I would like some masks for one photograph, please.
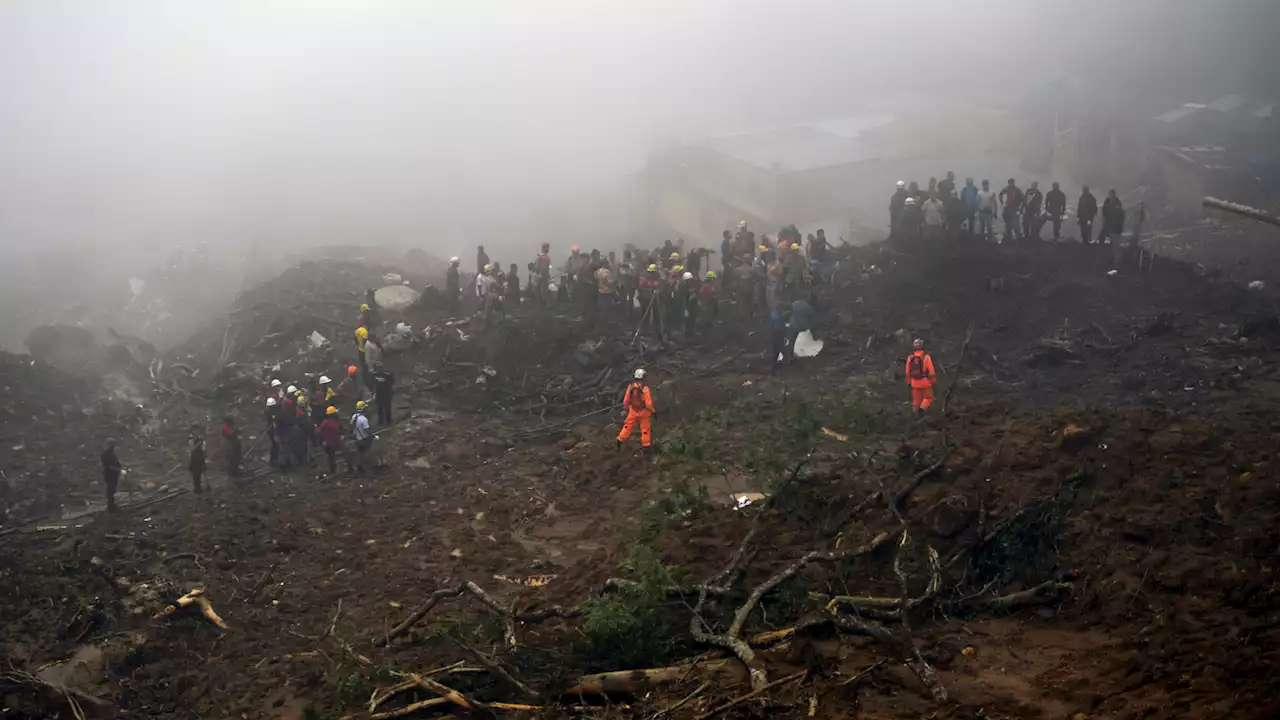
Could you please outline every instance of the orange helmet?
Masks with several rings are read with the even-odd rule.
[[[347,367],[347,375],[352,376],[356,374],[358,370],[357,366],[353,365]]]

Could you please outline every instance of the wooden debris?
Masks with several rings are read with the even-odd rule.
[[[194,589],[171,604],[167,606],[153,616],[153,619],[161,619],[171,615],[180,610],[194,605],[200,609],[202,615],[213,624],[223,630],[230,629],[227,625],[213,609],[211,603],[204,597],[202,589]]]

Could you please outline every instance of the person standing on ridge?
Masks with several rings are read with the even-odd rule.
[[[909,195],[904,181],[897,181],[895,191],[891,197],[889,204],[890,222],[890,236],[894,237],[899,234],[901,222],[901,216],[905,202]]]
[[[1045,206],[1053,226],[1053,238],[1055,242],[1060,240],[1061,227],[1066,210],[1066,195],[1060,189],[1058,182],[1053,182],[1051,189],[1045,196]]]
[[[1005,226],[1004,243],[1020,239],[1020,214],[1024,201],[1024,195],[1021,189],[1017,187],[1014,178],[1010,178],[1007,185],[1001,192],[999,198],[1003,208],[1002,216]]]
[[[459,258],[455,256],[450,258],[450,265],[446,272],[446,306],[450,314],[456,313],[458,305],[460,293]]]
[[[628,412],[625,422],[616,440],[616,447],[620,449],[625,441],[630,437],[635,426],[638,422],[640,426],[642,448],[650,448],[652,440],[651,431],[651,425],[654,408],[650,388],[643,382],[647,372],[642,368],[635,370],[633,375],[634,381],[628,385],[622,401]]]
[[[990,189],[990,183],[988,179],[981,181],[982,189],[976,193],[979,228],[977,233],[985,240],[990,240],[992,236],[992,226],[997,206],[997,197],[995,191]]]
[[[1086,245],[1090,244],[1092,240],[1092,226],[1098,212],[1098,205],[1096,199],[1091,193],[1088,186],[1084,186],[1077,207],[1077,220],[1081,233],[1082,243]]]
[[[933,402],[933,387],[936,381],[936,375],[933,363],[930,355],[923,350],[923,340],[916,338],[913,343],[913,351],[906,361],[906,375],[907,381],[912,390],[912,404],[913,410],[917,415],[921,415],[930,408]]]
[[[963,208],[964,218],[964,224],[970,236],[977,236],[976,218],[978,211],[978,189],[975,185],[972,177],[968,177],[960,193],[959,198]]]
[[[1043,194],[1038,188],[1038,181],[1032,181],[1025,195],[1024,208],[1022,220],[1023,240],[1039,240],[1039,231],[1042,227],[1039,217],[1043,200]]]
[[[483,274],[485,266],[490,264],[490,260],[489,257],[485,251],[484,246],[477,246],[477,274]]]

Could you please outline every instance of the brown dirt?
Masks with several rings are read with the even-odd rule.
[[[356,711],[398,671],[420,671],[467,658],[441,634],[463,636],[548,693],[584,672],[617,669],[621,656],[669,663],[705,650],[687,637],[690,598],[672,601],[628,640],[602,652],[581,619],[521,625],[517,650],[504,649],[502,622],[474,600],[445,601],[409,635],[384,649],[372,644],[434,590],[470,580],[522,611],[596,598],[607,577],[644,574],[643,549],[680,584],[711,578],[735,552],[752,522],[725,502],[727,490],[778,490],[777,479],[811,448],[812,459],[769,508],[743,587],[750,588],[809,550],[856,544],[897,524],[880,503],[858,507],[872,492],[899,487],[937,456],[944,432],[954,446],[944,464],[904,504],[914,542],[906,562],[914,593],[923,590],[922,548],[933,546],[947,564],[940,599],[1023,589],[1072,570],[1080,577],[1061,602],[1003,612],[925,611],[913,619],[914,641],[951,695],[941,706],[882,644],[818,631],[764,654],[772,678],[808,667],[812,676],[771,693],[770,708],[743,706],[736,716],[814,717],[1200,718],[1275,717],[1277,517],[1280,513],[1272,418],[1280,402],[1273,300],[1168,261],[1149,274],[1107,274],[1113,259],[1083,247],[969,248],[915,254],[878,246],[849,256],[850,284],[822,298],[824,352],[776,374],[758,357],[760,338],[737,328],[645,359],[655,390],[660,454],[613,449],[616,413],[573,419],[612,401],[636,359],[621,323],[600,351],[617,363],[599,387],[574,395],[601,374],[572,360],[584,332],[567,322],[527,317],[463,340],[446,332],[394,359],[407,417],[385,438],[392,468],[365,478],[272,474],[237,485],[214,470],[212,493],[182,496],[112,517],[94,514],[54,530],[36,530],[28,511],[0,543],[0,651],[13,667],[32,668],[104,645],[104,667],[80,690],[107,699],[127,717],[336,718]],[[888,554],[809,569],[765,599],[747,631],[765,631],[820,615],[829,595],[899,595]],[[57,428],[38,414],[47,462],[71,479],[52,487],[69,497],[95,494],[96,440],[98,421]],[[944,372],[938,401],[955,378],[950,416],[910,421],[902,377],[903,337],[924,336]],[[141,582],[167,600],[201,586],[231,630],[185,615],[158,621],[136,610]],[[144,475],[162,481],[188,417],[176,412],[149,449],[137,440],[120,453]],[[694,678],[595,714],[644,717],[690,694],[702,680]],[[10,687],[5,704],[24,718],[52,712],[58,701]],[[719,682],[674,714],[691,718],[747,690]],[[482,699],[519,699],[483,673],[449,681]],[[4,384],[57,387],[6,358]],[[342,361],[322,355],[294,361],[299,373]],[[225,406],[256,420],[257,398],[243,397]],[[21,396],[12,406],[17,419],[41,406],[38,396]],[[496,577],[554,576],[544,587],[524,587]],[[969,327],[974,335],[958,377],[949,376]],[[854,685],[841,681],[887,657],[889,662]],[[723,623],[736,601],[709,611],[709,622]],[[482,387],[474,381],[486,363],[499,373]],[[4,468],[19,461],[5,438]],[[422,310],[417,325],[443,319]]]

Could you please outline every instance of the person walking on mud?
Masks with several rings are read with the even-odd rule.
[[[119,479],[122,471],[122,467],[115,450],[116,442],[112,439],[107,439],[101,458],[107,505],[107,511],[113,513],[117,511],[115,500]]]
[[[647,372],[642,368],[637,368],[633,374],[634,381],[627,388],[624,394],[623,403],[627,410],[627,416],[616,440],[616,447],[620,449],[625,441],[630,437],[636,424],[640,425],[642,447],[646,449],[651,448],[652,436],[652,419],[654,408],[650,388],[643,382]]]
[[[191,474],[194,492],[198,494],[203,492],[202,480],[204,476],[206,467],[206,454],[204,438],[199,425],[192,425],[189,440],[189,447],[190,451],[188,469]]]
[[[269,465],[274,468],[278,465],[280,458],[280,438],[277,432],[279,409],[276,397],[268,397],[265,402],[266,406],[264,413],[266,424],[266,433],[270,443]]]
[[[912,391],[912,402],[913,412],[918,416],[922,416],[931,406],[933,402],[933,387],[936,381],[936,374],[931,356],[923,350],[923,341],[918,338],[913,341],[913,351],[906,361],[906,375],[907,381]]]

